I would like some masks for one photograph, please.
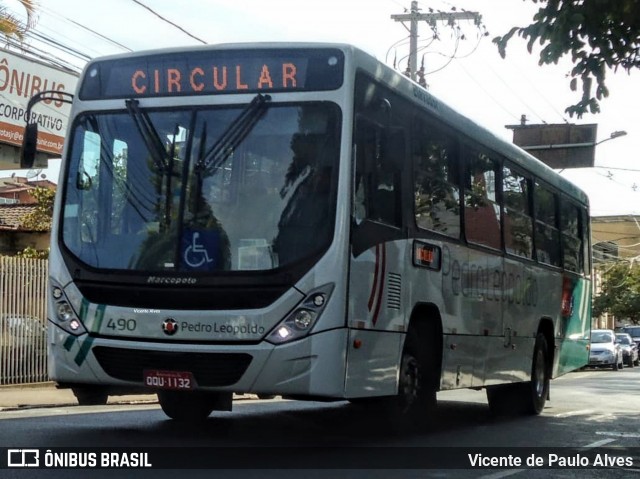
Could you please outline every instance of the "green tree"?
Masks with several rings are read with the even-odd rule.
[[[624,263],[619,263],[606,270],[603,275],[602,291],[595,297],[593,305],[593,316],[599,316],[604,313],[608,313],[612,314],[619,319],[629,319],[634,323],[640,323],[640,265]]]
[[[605,80],[607,70],[621,68],[627,71],[640,67],[640,0],[530,0],[541,5],[531,24],[525,27],[514,27],[507,34],[494,38],[502,57],[506,57],[506,46],[515,33],[527,40],[527,47],[530,54],[536,41],[542,46],[539,56],[539,65],[556,63],[566,55],[570,55],[573,67],[569,74],[571,90],[576,91],[580,80],[582,93],[580,101],[564,110],[571,116],[575,115],[579,118],[586,112],[596,113],[600,111],[599,101],[608,96]]]
[[[22,22],[10,12],[6,6],[0,4],[0,34],[7,38],[16,38],[21,41],[24,39],[24,36],[28,29],[32,27],[35,21],[35,8],[36,4],[35,0],[17,0],[24,8],[27,15],[27,19],[26,23]]]
[[[37,206],[35,210],[24,215],[21,222],[21,227],[33,231],[38,231],[45,232],[51,230],[55,190],[39,187],[37,187],[31,192],[37,201]]]

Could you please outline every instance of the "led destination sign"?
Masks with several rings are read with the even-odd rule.
[[[333,49],[306,49],[276,50],[199,50],[176,53],[155,54],[124,59],[96,61],[87,67],[80,92],[80,100],[210,94],[321,90],[331,90],[341,87],[343,77],[344,57],[341,51]]]

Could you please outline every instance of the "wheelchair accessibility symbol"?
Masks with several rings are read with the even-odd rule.
[[[210,256],[205,246],[201,241],[199,232],[193,232],[191,242],[184,252],[184,260],[187,265],[193,268],[197,268],[214,261]]]

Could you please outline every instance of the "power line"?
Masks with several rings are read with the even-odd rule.
[[[640,169],[627,168],[615,167],[595,166],[592,167],[595,168],[610,170],[626,171],[633,172],[640,172]]]
[[[160,19],[178,29],[192,38],[206,45],[209,43],[197,37],[175,23],[162,16],[152,9],[140,1],[138,0],[131,0],[135,3],[139,5],[147,10]]]
[[[475,12],[454,12],[450,13],[440,12],[420,13],[417,0],[411,1],[411,10],[407,13],[391,15],[391,19],[397,22],[410,21],[410,27],[409,77],[413,80],[417,80],[418,26],[418,21],[426,21],[431,27],[434,32],[434,38],[437,34],[436,27],[437,22],[446,22],[452,25],[458,20],[473,20],[478,26],[480,23],[481,16]]]
[[[76,27],[86,31],[94,35],[99,38],[104,40],[124,50],[128,51],[132,51],[132,49],[115,40],[114,39],[92,29],[87,26],[65,16],[61,15],[55,11],[46,7],[42,5],[38,5],[38,10],[45,13],[50,16],[57,17],[57,18],[69,23]]]
[[[31,31],[27,33],[28,37],[41,41],[44,43],[59,49],[81,60],[86,61],[91,60],[91,57],[82,52],[42,34],[35,31]]]
[[[71,71],[75,73],[79,73],[80,68],[52,54],[51,51],[45,51],[31,45],[27,47],[23,44],[17,42],[12,39],[7,39],[7,45],[14,47],[17,51],[55,66],[64,70]]]

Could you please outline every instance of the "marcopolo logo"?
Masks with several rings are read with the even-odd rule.
[[[178,330],[179,329],[177,321],[172,318],[168,318],[163,322],[162,327],[162,329],[165,334],[171,336],[175,334]]]

